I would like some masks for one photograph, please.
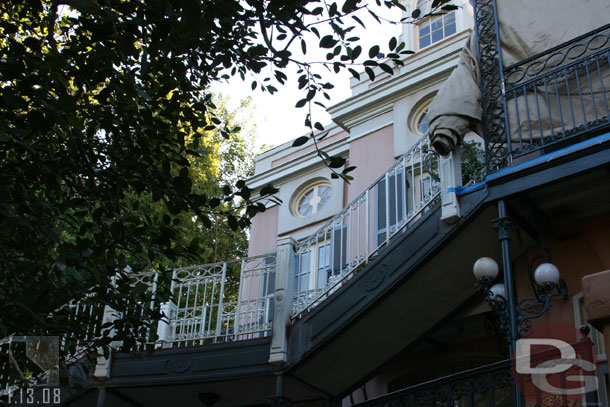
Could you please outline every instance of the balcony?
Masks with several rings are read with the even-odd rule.
[[[198,348],[209,345],[227,345],[242,342],[270,344],[271,336],[283,337],[286,323],[294,323],[326,300],[373,259],[379,256],[397,235],[404,233],[440,201],[439,157],[430,149],[428,136],[424,136],[358,197],[311,236],[299,242],[290,241],[279,245],[276,252],[265,255],[177,269],[168,272],[122,273],[133,293],[147,292],[153,300],[149,303],[131,299],[127,312],[144,316],[144,308],[161,313],[164,317],[157,323],[143,320],[136,346],[140,351]],[[70,318],[84,318],[90,325],[87,338],[74,342],[70,337],[62,338],[60,346],[77,361],[87,340],[100,336],[103,324],[107,326],[124,317],[107,306],[94,306],[86,299],[68,304],[64,307]],[[160,289],[169,289],[171,301],[161,303],[155,299]],[[96,374],[105,374],[110,367],[105,359],[99,359]],[[323,253],[314,272],[311,261],[318,253]],[[121,350],[121,343],[112,343],[115,352]],[[120,381],[121,369],[112,373]],[[303,287],[305,279],[314,284]],[[292,301],[279,301],[280,298],[292,298]]]
[[[493,47],[488,43],[481,46],[481,57],[483,74],[484,116],[486,164],[488,174],[536,160],[546,155],[550,159],[569,147],[607,132],[610,127],[610,25],[606,25],[526,59],[501,69],[492,60],[499,57],[493,55]]]

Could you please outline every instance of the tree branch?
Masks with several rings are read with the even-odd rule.
[[[2,309],[7,308],[14,307],[22,309],[41,325],[46,328],[67,330],[71,328],[67,325],[59,324],[55,324],[49,323],[43,320],[32,310],[26,305],[19,301],[12,301],[7,303],[6,303],[1,307]]]

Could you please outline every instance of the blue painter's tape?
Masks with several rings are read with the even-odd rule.
[[[448,188],[448,192],[450,193],[452,192],[457,194],[458,195],[462,195],[469,192],[476,190],[485,186],[485,182],[481,182],[467,187],[464,187],[460,186]]]
[[[610,133],[606,133],[604,134],[584,141],[558,150],[553,152],[519,164],[512,167],[505,168],[485,177],[485,181],[466,187],[459,186],[448,188],[449,193],[455,193],[458,195],[462,195],[484,187],[488,181],[499,178],[505,175],[516,172],[528,167],[536,165],[543,162],[549,161],[561,156],[569,154],[573,152],[587,148],[597,144],[601,144],[610,141]]]
[[[457,194],[465,194],[481,188],[485,187],[486,183],[484,182],[480,182],[464,188],[461,188],[461,191]]]

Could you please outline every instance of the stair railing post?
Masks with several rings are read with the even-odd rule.
[[[440,156],[439,161],[439,168],[441,183],[441,219],[446,222],[451,223],[455,222],[461,217],[457,191],[462,183],[461,158],[460,150],[456,149],[445,156]]]
[[[109,345],[109,353],[107,358],[105,357],[102,349],[100,347],[94,371],[93,376],[100,380],[107,380],[110,376],[112,351],[118,349],[121,343],[113,340]],[[102,325],[109,323],[113,323],[119,316],[115,310],[108,305],[105,305],[102,320]],[[110,287],[116,288],[117,275],[111,276]],[[116,329],[113,327],[109,334],[110,338],[114,338],[116,334]]]
[[[276,272],[274,302],[274,313],[272,333],[272,338],[269,361],[270,364],[280,365],[287,362],[287,327],[290,322],[293,300],[294,275],[296,264],[296,257],[295,253],[296,241],[289,237],[278,239],[276,263]]]
[[[172,297],[169,301],[165,302],[160,305],[160,312],[164,317],[158,322],[157,329],[157,336],[158,336],[156,348],[167,348],[172,346],[168,342],[173,339],[173,333],[172,320],[177,311],[177,306],[173,301],[174,290],[175,286],[176,273],[175,269],[172,274],[172,279],[170,287],[170,292]]]

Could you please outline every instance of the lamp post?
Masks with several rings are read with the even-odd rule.
[[[509,343],[509,355],[512,360],[514,356],[516,342],[523,333],[531,330],[531,320],[539,317],[551,308],[551,302],[553,298],[557,297],[565,301],[568,297],[567,287],[561,278],[558,268],[550,262],[547,249],[547,261],[538,265],[532,273],[535,262],[540,257],[535,257],[528,265],[528,274],[535,296],[517,300],[510,256],[511,235],[515,227],[511,219],[508,215],[505,202],[501,199],[498,203],[498,211],[499,217],[493,221],[492,225],[498,232],[502,255],[502,282],[497,281],[500,269],[496,261],[489,257],[482,257],[473,264],[473,273],[478,282],[476,286],[477,290],[484,293],[486,300],[494,313],[498,316],[500,328],[505,335]],[[521,394],[513,384],[513,399],[516,407],[520,407],[522,403]]]
[[[535,292],[536,296],[510,302],[505,284],[500,282],[493,284],[498,274],[498,266],[494,259],[487,257],[478,259],[473,268],[473,273],[479,282],[476,286],[477,290],[484,293],[487,301],[493,311],[499,318],[500,328],[510,341],[511,337],[510,332],[511,323],[508,309],[513,308],[516,319],[516,341],[524,332],[531,330],[531,320],[540,317],[552,307],[552,298],[568,299],[567,289],[556,266],[551,263],[543,263],[537,266],[533,273]]]

